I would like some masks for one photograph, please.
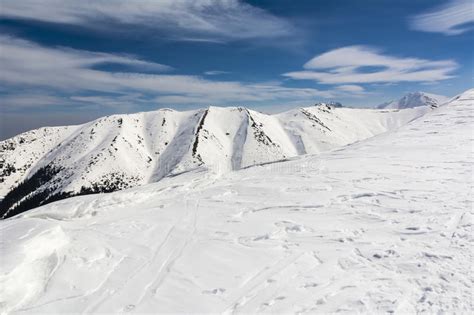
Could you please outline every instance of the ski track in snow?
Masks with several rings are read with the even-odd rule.
[[[79,313],[269,313],[356,313],[472,312],[472,258],[473,100],[472,90],[460,98],[397,130],[322,155],[294,158],[289,161],[252,167],[220,176],[198,169],[148,185],[109,194],[77,197],[53,203],[1,222],[0,308],[3,312],[32,313],[70,312]]]

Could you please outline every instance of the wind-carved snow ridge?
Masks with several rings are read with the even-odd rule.
[[[167,176],[158,182],[108,194],[75,197],[55,202],[0,222],[2,261],[0,265],[0,313],[231,313],[376,313],[412,314],[417,313],[472,313],[472,208],[472,203],[474,96],[474,89],[394,131],[327,152],[229,172],[217,178],[201,168],[178,176]],[[233,148],[234,136],[246,128],[248,141],[254,139],[252,127],[245,123],[246,110],[210,108],[202,129],[216,135],[223,148]],[[354,118],[354,112],[346,110],[333,116],[333,110],[308,109],[334,132],[341,130],[334,138],[342,142],[382,129],[382,125],[346,125],[359,134],[343,132],[347,116]],[[314,149],[305,135],[326,129],[308,118],[295,125],[304,114],[299,110],[276,116],[283,128],[299,134],[310,151]],[[266,129],[272,120],[250,113],[274,143],[278,139]],[[217,143],[210,138],[201,137],[198,148],[206,164],[205,149]],[[190,155],[196,128],[180,130],[187,140]],[[198,123],[204,112],[181,114],[181,119]],[[242,117],[237,121],[213,121],[214,114],[223,117]],[[364,117],[377,116],[380,112],[359,112]],[[396,123],[385,115],[383,126]]]
[[[4,197],[0,207],[0,217],[5,218],[53,201],[71,196],[120,190],[158,181],[169,176],[174,176],[202,168],[217,176],[235,170],[255,165],[277,161],[304,154],[316,154],[368,138],[399,127],[429,111],[429,106],[399,111],[356,109],[334,107],[327,104],[319,104],[308,108],[298,109],[275,115],[268,115],[244,108],[230,108],[211,107],[194,111],[180,112],[167,109],[137,114],[107,116],[79,126],[44,128],[22,134],[0,143],[0,196]],[[58,171],[47,178],[41,177],[45,167]]]

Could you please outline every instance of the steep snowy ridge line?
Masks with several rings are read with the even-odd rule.
[[[151,142],[150,135],[147,131],[148,124],[148,120],[144,113],[141,114],[142,118],[144,121],[144,123],[140,131],[140,132],[143,136],[143,140],[145,149],[148,156],[148,161],[153,163],[154,159],[152,157],[154,156]]]
[[[243,108],[227,108],[211,107],[207,109],[183,112],[167,110],[126,115],[116,115],[100,118],[84,125],[51,129],[55,140],[41,148],[48,138],[39,138],[34,144],[20,143],[25,134],[1,142],[0,194],[11,200],[20,183],[30,188],[26,202],[32,207],[38,206],[52,199],[84,194],[113,191],[141,185],[160,180],[167,176],[178,174],[202,167],[218,174],[257,164],[266,163],[302,154],[316,154],[394,129],[423,114],[430,108],[426,107],[397,111],[339,108],[324,105],[320,105],[273,115],[267,115]],[[45,166],[60,170],[38,188],[30,179]],[[0,203],[0,218],[6,213],[13,214],[11,206],[20,200],[16,200],[8,206],[5,202]],[[35,157],[34,163],[24,165],[22,155]],[[49,191],[42,199],[34,194]]]
[[[195,138],[195,127],[202,115],[199,115],[199,112],[182,112],[176,120],[169,117],[165,125],[172,135],[170,136],[171,140],[164,142],[164,149],[162,153],[158,153],[158,159],[154,166],[152,174],[149,178],[148,182],[153,182],[158,181],[175,171],[179,173],[181,170],[179,166],[189,152],[192,147],[193,141]],[[174,128],[176,129],[169,130],[169,128]]]
[[[249,110],[247,110],[246,109],[249,120],[249,124],[253,129],[255,138],[259,139],[258,140],[266,145],[274,145],[278,146],[278,144],[275,144],[270,138],[261,128],[262,127],[258,125],[255,120],[252,116]]]
[[[200,120],[195,132],[195,137],[192,149],[192,156],[202,162],[202,158],[200,156],[197,152],[199,141],[199,136],[205,122],[205,120],[209,112],[209,109],[208,109],[206,110],[205,110]]]
[[[308,112],[307,110],[303,109],[300,111],[309,119],[317,123],[329,131],[331,131],[332,130],[328,127],[317,118],[318,117]]]
[[[248,134],[249,122],[249,118],[246,113],[244,120],[243,118],[241,122],[233,139],[231,162],[232,170],[239,170],[242,166],[242,158],[244,147]]]
[[[472,314],[473,276],[471,270],[473,235],[473,198],[472,191],[473,161],[474,90],[470,90],[446,106],[436,109],[396,130],[331,151],[294,158],[277,165],[271,164],[230,172],[217,178],[202,168],[154,183],[108,194],[75,197],[46,205],[0,222],[3,255],[0,267],[0,313],[193,313],[237,313],[332,314],[336,313],[445,314]],[[322,113],[320,118],[332,129],[343,120],[326,121]],[[313,128],[310,120],[302,129]],[[230,132],[240,129],[238,121]],[[188,133],[186,139],[193,139],[194,133]],[[300,119],[292,113],[287,118]]]

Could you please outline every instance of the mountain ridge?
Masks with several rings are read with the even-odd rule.
[[[399,112],[371,109],[338,108],[327,105],[322,105],[291,110],[280,114],[269,115],[241,107],[213,107],[183,112],[166,109],[123,115],[113,115],[100,118],[82,125],[44,128],[24,133],[0,143],[0,195],[6,196],[0,204],[0,216],[7,217],[54,200],[76,195],[119,190],[158,181],[167,176],[171,176],[193,169],[203,167],[220,174],[257,164],[266,163],[298,155],[319,153],[394,129],[424,114],[429,108],[411,109]]]

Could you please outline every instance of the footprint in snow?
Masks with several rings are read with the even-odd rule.
[[[302,225],[297,224],[293,222],[287,221],[279,221],[274,223],[277,227],[284,228],[287,233],[300,233],[305,232],[311,229],[309,229]]]
[[[206,290],[202,291],[203,294],[214,295],[222,295],[226,290],[223,288],[216,288],[212,290]]]
[[[136,306],[134,304],[130,304],[126,306],[125,306],[123,310],[125,312],[129,312],[133,310],[133,308],[134,310]]]
[[[430,227],[425,228],[415,227],[417,226],[412,226],[411,227],[407,227],[404,231],[400,232],[400,234],[411,235],[422,234],[426,234],[430,232]]]
[[[266,307],[270,306],[274,304],[278,301],[280,301],[286,299],[286,297],[284,296],[280,296],[276,297],[276,298],[262,304],[262,306]]]
[[[351,195],[351,199],[357,199],[367,197],[373,197],[377,195],[373,193],[357,193],[359,194],[355,194]]]
[[[281,240],[272,238],[270,234],[262,234],[264,235],[252,236],[244,236],[240,237],[237,239],[238,243],[244,246],[249,247],[272,247],[277,246],[281,244]]]
[[[213,233],[219,236],[226,236],[230,234],[228,232],[220,231],[216,231]]]
[[[309,282],[311,283],[307,283],[302,286],[302,288],[307,289],[314,288],[318,286],[318,284],[314,282]]]

